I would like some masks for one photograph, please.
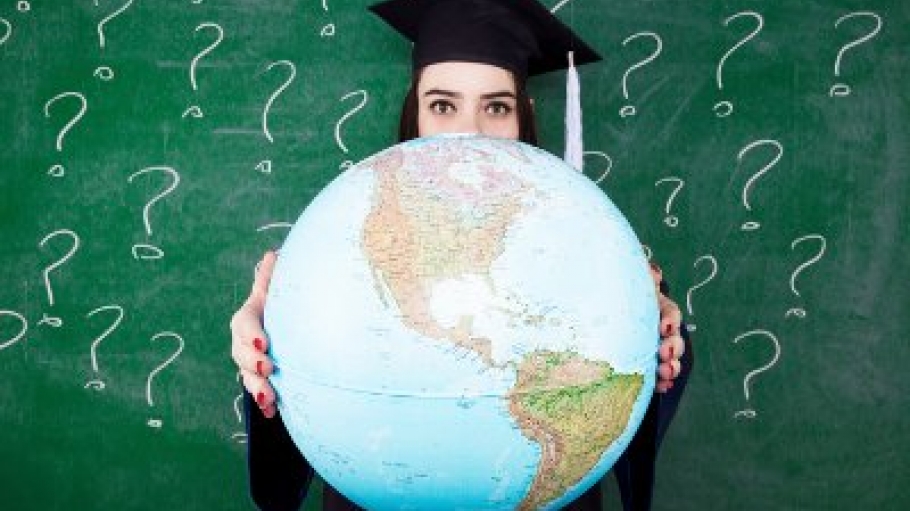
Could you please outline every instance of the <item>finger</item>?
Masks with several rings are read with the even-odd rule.
[[[266,379],[251,375],[247,372],[242,372],[245,386],[248,378],[250,382],[249,386],[259,390],[250,391],[253,396],[254,400],[265,418],[269,419],[273,417],[277,414],[276,397],[274,390]]]
[[[265,341],[265,335],[262,328],[262,320],[264,312],[265,298],[267,291],[268,281],[257,284],[255,282],[251,293],[239,309],[235,312],[230,321],[230,328],[233,335],[238,337],[245,342],[252,342],[257,338]],[[256,281],[261,280],[258,275]]]
[[[261,377],[268,377],[274,372],[274,364],[268,355],[264,354],[261,349],[255,346],[265,346],[265,341],[258,338],[251,343],[245,343],[239,338],[234,338],[232,345],[232,358],[239,369],[255,374]]]
[[[662,339],[659,349],[659,357],[661,362],[667,362],[673,360],[679,360],[685,352],[685,344],[682,338],[678,335],[672,335],[672,336]]]
[[[658,365],[658,375],[659,379],[663,381],[667,381],[672,380],[672,365],[668,362],[663,362]]]
[[[656,263],[650,262],[649,265],[650,272],[655,284],[658,288],[663,279],[662,276],[662,271]]]
[[[658,375],[661,380],[672,380],[676,378],[679,374],[681,367],[681,363],[677,360],[671,360],[673,361],[664,362],[660,363],[658,367]]]
[[[666,362],[658,365],[657,375],[658,379],[655,385],[655,392],[664,393],[673,387],[674,383],[673,381],[674,375],[673,364]]]
[[[661,337],[666,337],[677,334],[680,330],[682,318],[682,312],[674,301],[660,294],[659,301],[660,323],[659,327]]]
[[[275,264],[277,260],[277,253],[273,251],[267,251],[258,265],[250,295],[247,300],[246,305],[250,306],[253,311],[257,316],[261,317],[269,287]]]
[[[248,371],[241,371],[241,375],[243,380],[243,384],[246,389],[253,397],[257,405],[260,409],[264,409],[275,404],[276,395],[268,380]]]
[[[249,361],[249,351],[264,353],[268,351],[269,343],[262,328],[261,314],[257,314],[248,304],[244,304],[233,316],[230,322],[230,328],[232,336],[232,356],[237,364],[244,368],[244,361]],[[254,370],[253,366],[245,366],[249,370]]]

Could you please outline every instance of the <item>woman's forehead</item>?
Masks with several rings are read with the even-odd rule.
[[[505,90],[515,93],[515,81],[511,72],[501,67],[482,63],[455,61],[448,61],[428,65],[420,70],[419,91],[424,92],[431,89],[438,89],[468,93],[485,93]]]

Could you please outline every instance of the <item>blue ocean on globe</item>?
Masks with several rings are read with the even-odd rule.
[[[316,196],[293,227],[283,246],[271,281],[265,314],[265,325],[277,371],[272,377],[282,418],[296,445],[322,478],[360,506],[372,510],[501,510],[560,509],[599,480],[629,443],[645,413],[655,382],[658,314],[655,290],[641,245],[624,216],[594,183],[553,155],[520,142],[466,135],[450,135],[410,141],[391,147],[347,169]]]

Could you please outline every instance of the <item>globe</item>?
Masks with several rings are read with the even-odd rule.
[[[281,249],[270,286],[264,320],[277,370],[271,378],[282,419],[297,447],[323,479],[360,506],[372,510],[503,510],[560,509],[598,481],[626,448],[643,417],[655,384],[658,315],[655,289],[641,245],[624,217],[595,183],[548,152],[516,141],[461,135],[412,140],[387,149],[345,170],[316,196],[295,223]]]

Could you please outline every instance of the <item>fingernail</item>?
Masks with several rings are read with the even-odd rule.
[[[264,361],[260,360],[256,362],[256,371],[259,376],[265,376],[263,370],[263,362]],[[671,350],[671,356],[672,354],[672,348]]]
[[[257,350],[261,352],[263,351],[263,341],[262,339],[257,337],[258,338],[254,338],[253,343],[253,344],[256,349]]]
[[[263,392],[259,392],[256,396],[256,401],[260,408],[264,407],[265,403],[265,396]]]
[[[668,323],[664,328],[664,335],[668,335],[671,333],[672,329],[672,323]]]

